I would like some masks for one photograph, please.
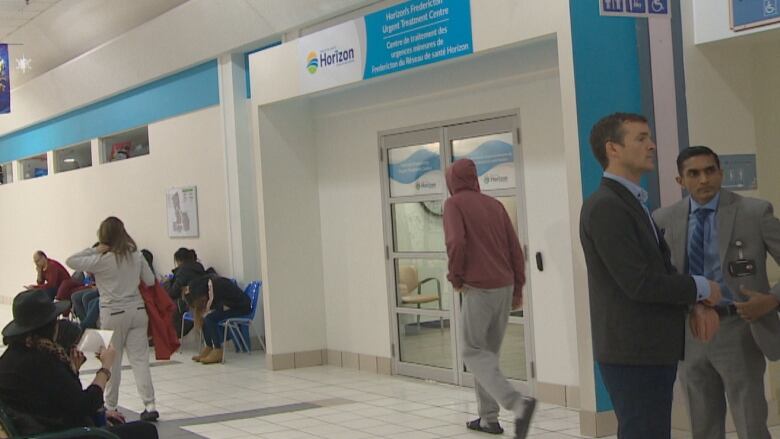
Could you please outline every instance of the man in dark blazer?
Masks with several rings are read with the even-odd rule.
[[[764,391],[764,376],[767,359],[780,360],[780,322],[777,311],[780,300],[780,283],[770,289],[766,266],[767,254],[780,263],[780,220],[774,216],[772,205],[766,201],[743,196],[721,188],[723,174],[717,154],[707,147],[696,146],[682,150],[677,159],[678,173],[677,182],[691,194],[678,202],[655,212],[654,216],[660,227],[665,228],[665,237],[670,246],[672,262],[680,272],[703,275],[721,285],[723,300],[715,307],[720,319],[718,332],[709,343],[700,342],[688,330],[685,348],[685,360],[680,364],[682,382],[686,390],[694,439],[725,439],[726,399],[729,405],[739,439],[771,439],[767,425],[768,409]]]
[[[586,200],[582,208],[580,222],[580,235],[587,266],[594,356],[618,417],[619,439],[669,439],[671,434],[671,409],[677,364],[683,358],[685,316],[690,306],[698,302],[714,305],[721,300],[719,285],[703,277],[678,274],[670,261],[669,250],[660,231],[653,223],[646,205],[647,193],[640,185],[641,175],[654,169],[655,147],[646,118],[637,114],[616,113],[605,117],[595,124],[591,132],[590,141],[593,153],[604,169],[604,177],[598,190]]]

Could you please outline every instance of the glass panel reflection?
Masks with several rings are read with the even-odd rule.
[[[431,201],[393,204],[392,209],[395,252],[445,252],[445,246],[442,216],[442,201]]]
[[[524,324],[510,322],[507,327],[500,354],[500,368],[507,378],[527,381],[526,354],[524,332]]]
[[[446,269],[446,260],[438,259],[397,259],[396,264],[396,280],[397,306],[402,307],[425,309],[448,310],[451,306],[451,298],[450,287],[445,277]]]
[[[400,361],[408,363],[414,363],[448,369],[452,368],[451,336],[449,320],[445,318],[399,314],[398,323],[400,350]]]

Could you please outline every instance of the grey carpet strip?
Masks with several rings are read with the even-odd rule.
[[[276,414],[287,413],[312,409],[353,403],[354,401],[341,398],[334,398],[323,400],[261,408],[243,411],[198,417],[180,419],[167,421],[163,420],[156,423],[160,439],[177,439],[202,438],[202,436],[180,428],[186,426],[208,424],[260,417]],[[125,414],[128,421],[138,420],[138,413],[128,409],[121,408],[121,412]],[[164,418],[164,412],[160,414]]]
[[[157,367],[181,364],[181,362],[173,360],[168,361],[158,361],[150,363],[150,367]],[[81,374],[87,375],[96,373],[100,369],[88,369],[79,371],[80,375]],[[131,365],[123,365],[122,368],[123,371],[127,370],[131,370]]]

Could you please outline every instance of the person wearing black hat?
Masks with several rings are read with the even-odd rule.
[[[116,357],[116,350],[111,346],[101,351],[98,356],[102,366],[97,372],[91,385],[84,390],[78,376],[78,370],[85,360],[84,355],[74,349],[80,333],[76,334],[67,326],[72,323],[56,318],[63,312],[69,309],[70,303],[66,301],[53,303],[43,290],[29,290],[16,295],[13,304],[13,320],[2,331],[3,341],[8,347],[0,358],[0,399],[9,412],[18,430],[24,435],[58,431],[66,429],[93,425],[91,418],[103,407],[103,390],[111,375],[109,370]],[[139,426],[134,424],[111,430],[122,438],[156,439],[157,435],[153,425],[146,424]]]

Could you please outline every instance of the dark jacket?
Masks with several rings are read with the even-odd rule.
[[[249,313],[251,309],[251,302],[249,298],[232,280],[221,277],[213,277],[212,281],[214,292],[214,299],[211,308],[213,310],[221,310],[225,307],[232,310],[243,313]]]
[[[683,358],[685,318],[688,306],[697,302],[697,292],[693,277],[677,273],[670,261],[669,249],[661,234],[660,243],[656,240],[650,220],[640,203],[624,186],[613,180],[604,178],[598,190],[586,200],[582,208],[580,222],[580,236],[587,266],[593,346],[595,360],[604,363],[634,365],[673,365]]]
[[[51,354],[12,344],[0,358],[0,399],[11,413],[21,413],[31,415],[20,418],[12,415],[22,434],[29,434],[41,432],[40,428],[44,427],[46,431],[55,431],[64,429],[91,425],[90,416],[94,415],[103,405],[103,393],[99,386],[93,385],[83,389],[80,381],[67,364],[62,363]],[[24,422],[32,420],[36,422]]]
[[[452,195],[444,204],[443,218],[449,268],[448,279],[455,288],[460,288],[464,283],[477,288],[490,289],[514,285],[514,296],[521,297],[525,279],[524,256],[513,225],[503,205],[497,200],[480,192],[476,166],[472,160],[462,159],[455,162],[447,171],[446,177],[449,190]]]
[[[193,280],[203,276],[207,273],[203,266],[200,262],[194,261],[196,262],[184,262],[178,267],[172,270],[173,277],[170,281],[170,285],[167,289],[170,297],[174,300],[181,298],[181,289],[189,284]]]

